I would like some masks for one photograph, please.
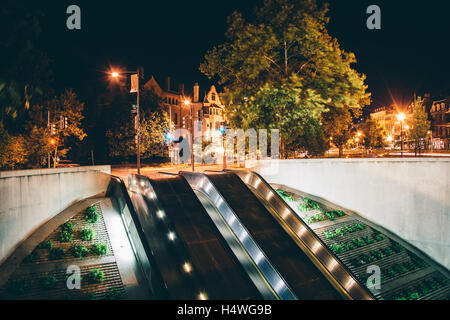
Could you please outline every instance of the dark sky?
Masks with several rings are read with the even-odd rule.
[[[236,10],[248,15],[262,0],[225,0],[158,1],[150,0],[105,1],[97,0],[48,1],[33,1],[33,6],[37,6],[44,12],[42,44],[55,63],[56,83],[60,88],[72,87],[89,103],[96,93],[106,87],[105,71],[111,66],[121,66],[131,69],[140,64],[144,66],[146,79],[153,73],[161,83],[166,75],[185,83],[186,88],[190,88],[194,82],[199,82],[203,90],[210,83],[197,69],[207,49],[224,41],[226,26],[226,17]],[[354,66],[358,71],[366,74],[369,91],[373,93],[373,106],[391,104],[393,99],[400,104],[408,103],[415,91],[418,95],[428,92],[434,95],[448,94],[450,87],[450,36],[450,7],[447,0],[408,1],[402,0],[379,1],[375,0],[331,0],[329,32],[338,39],[344,50],[355,52],[358,63]],[[82,27],[81,31],[69,31],[66,27],[66,7],[74,3],[81,7]],[[380,5],[382,13],[382,30],[371,31],[366,28],[366,8],[371,4]]]

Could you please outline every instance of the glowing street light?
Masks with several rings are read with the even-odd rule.
[[[402,122],[403,121],[406,119],[406,115],[404,113],[400,113],[397,115],[397,119]]]
[[[111,73],[111,76],[114,78],[118,78],[119,77],[119,73],[114,71],[114,72]]]
[[[362,135],[362,134],[359,130],[357,133],[358,137],[361,137]]]

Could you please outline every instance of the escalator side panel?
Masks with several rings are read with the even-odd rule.
[[[168,176],[164,175],[159,177],[153,176],[148,178],[164,212],[170,219],[176,232],[184,243],[187,250],[192,260],[192,265],[203,280],[204,288],[210,298],[215,299],[262,299],[261,295],[248,276],[214,224],[197,197],[184,178],[180,176]]]
[[[340,295],[337,291],[311,261],[307,255],[299,248],[295,242],[278,223],[236,174],[230,173],[208,173],[207,175],[216,187],[236,213],[255,239],[267,254],[269,259],[288,282],[300,299],[319,299],[323,300],[332,299],[341,299]]]

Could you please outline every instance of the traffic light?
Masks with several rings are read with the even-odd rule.
[[[186,128],[186,117],[182,117],[182,128]]]
[[[65,129],[68,128],[68,117],[64,117],[64,127]]]
[[[51,123],[50,130],[51,128],[50,133],[51,135],[55,135],[56,133],[56,125],[54,122],[52,125]]]

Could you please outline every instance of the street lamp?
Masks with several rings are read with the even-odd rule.
[[[195,171],[194,156],[194,135],[193,116],[193,105],[192,105],[190,100],[185,98],[184,105],[188,107],[190,106],[190,123],[191,129],[190,127],[191,135],[191,144],[190,148],[191,152],[191,164],[193,173]]]
[[[406,116],[404,113],[400,113],[397,115],[397,119],[400,121],[401,127],[401,157],[403,157],[403,121],[405,120]]]
[[[133,87],[133,80],[132,83],[132,89],[137,90],[135,91],[129,91],[132,92],[136,92],[137,94],[137,103],[136,108],[137,112],[136,116],[137,128],[137,141],[137,173],[140,174],[140,170],[141,166],[140,161],[140,106],[140,96],[139,79],[140,79],[143,68],[137,68],[137,70],[135,71],[127,71],[121,72],[122,74],[131,75],[136,75],[136,80],[135,87]],[[119,78],[120,74],[116,71],[112,71],[111,76],[116,79]]]

